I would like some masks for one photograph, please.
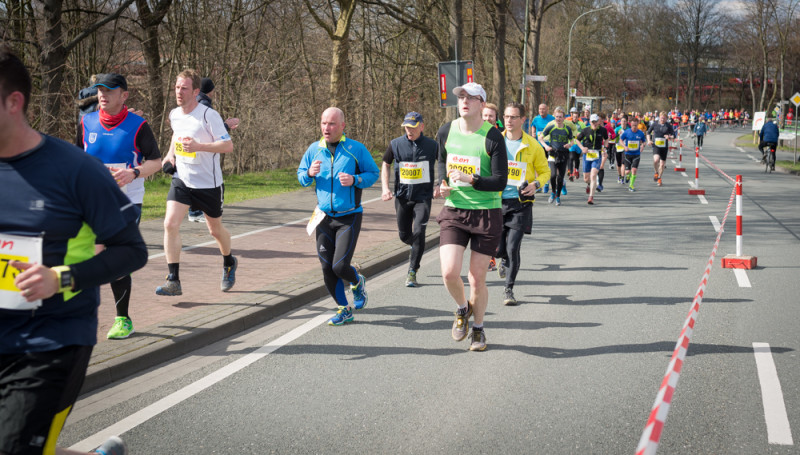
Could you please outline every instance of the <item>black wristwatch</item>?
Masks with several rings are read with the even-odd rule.
[[[140,170],[137,168],[133,168],[134,174],[134,179],[138,178],[140,175]]]

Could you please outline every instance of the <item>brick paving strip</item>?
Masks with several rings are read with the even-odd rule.
[[[234,289],[226,293],[219,290],[223,261],[216,245],[208,232],[205,223],[192,223],[185,220],[181,229],[183,246],[194,246],[182,252],[180,273],[183,295],[175,297],[156,296],[155,288],[163,283],[167,272],[166,262],[163,256],[163,219],[143,222],[140,227],[151,257],[144,268],[134,273],[130,312],[136,332],[126,340],[107,340],[106,335],[115,318],[114,300],[108,285],[102,286],[99,313],[98,343],[94,349],[82,393],[91,391],[255,326],[327,295],[323,282],[313,236],[307,236],[306,222],[316,204],[313,190],[309,189],[228,205],[224,209],[223,222],[233,236],[232,249],[239,262]],[[408,260],[409,247],[398,240],[394,203],[381,201],[379,184],[363,192],[364,218],[353,262],[359,264],[367,278]],[[435,218],[444,202],[440,199],[434,201],[427,233],[427,249],[438,244],[439,228]]]

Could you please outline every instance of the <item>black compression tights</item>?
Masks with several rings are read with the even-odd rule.
[[[522,239],[524,234],[522,230],[511,229],[505,226],[503,232],[497,251],[496,257],[500,258],[507,261],[507,268],[505,282],[505,286],[509,288],[513,288],[521,263],[521,259],[520,252]]]
[[[567,160],[560,162],[555,162],[551,168],[551,191],[554,187],[556,191],[554,194],[555,197],[560,197],[562,189],[564,185],[564,179],[567,167]]]
[[[328,291],[340,306],[347,306],[348,304],[344,289],[345,283],[354,284],[358,281],[358,276],[354,267],[350,265],[360,231],[362,218],[361,212],[354,214],[335,218],[328,216],[318,225],[316,230],[317,250],[320,262],[322,266],[324,282]]]

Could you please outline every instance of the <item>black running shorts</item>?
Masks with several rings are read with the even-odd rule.
[[[172,200],[189,206],[204,212],[206,216],[213,218],[217,218],[221,217],[223,212],[224,192],[224,183],[220,187],[199,189],[187,187],[181,179],[173,177],[167,197],[168,201]]]
[[[532,213],[533,203],[528,202],[523,203],[517,199],[502,199],[503,226],[507,228],[521,231],[527,234],[531,234],[532,230]]]
[[[629,169],[637,168],[638,169],[640,161],[640,155],[633,155],[625,154],[624,157],[624,161],[626,170]]]
[[[667,159],[668,152],[668,148],[656,147],[654,145],[653,150],[654,155],[658,155],[662,161],[666,161]]]
[[[16,354],[0,354],[0,453],[13,454],[34,454],[53,453],[59,435],[83,384],[93,346],[69,346],[53,351]]]

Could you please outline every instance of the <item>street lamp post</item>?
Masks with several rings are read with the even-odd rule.
[[[610,4],[604,7],[599,8],[585,12],[577,17],[573,23],[570,29],[568,40],[568,64],[567,87],[566,95],[567,97],[567,108],[571,107],[570,86],[571,55],[571,38],[572,32],[575,26],[579,19],[588,14],[599,11],[607,9],[613,7],[613,4]]]

